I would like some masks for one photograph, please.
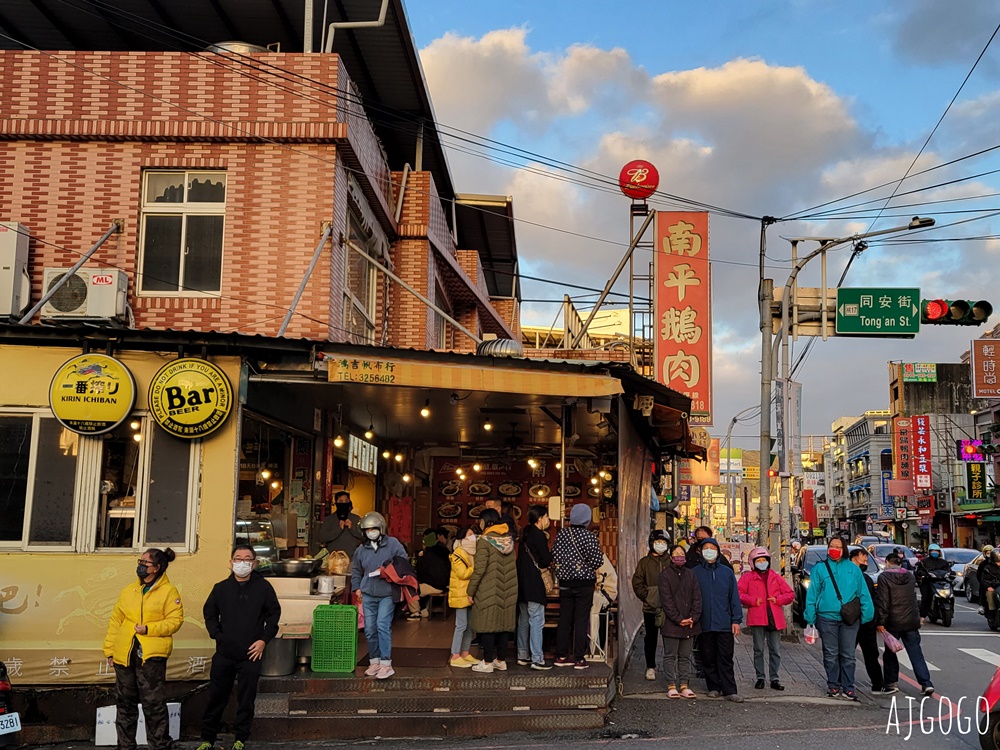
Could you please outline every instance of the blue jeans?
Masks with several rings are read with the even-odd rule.
[[[456,615],[455,622],[455,627],[452,644],[451,651],[453,655],[463,654],[469,652],[473,635],[472,629],[469,626],[469,617],[470,607],[454,609]]]
[[[362,599],[362,604],[365,621],[364,629],[371,661],[391,663],[391,629],[395,606],[391,596],[383,597],[377,597],[365,594]]]
[[[914,674],[921,687],[932,686],[929,670],[922,652],[920,635],[918,630],[891,633],[903,643],[910,661]],[[883,654],[883,663],[884,681],[886,685],[898,682],[899,668],[899,663],[897,655],[886,647]]]
[[[546,605],[536,602],[519,602],[519,615],[517,625],[517,651],[519,661],[528,659],[530,646],[530,657],[532,662],[539,663],[544,662],[543,645],[544,610]]]
[[[823,659],[829,689],[841,689],[852,692],[855,688],[855,675],[857,636],[860,626],[860,620],[849,626],[840,621],[817,617],[816,624],[822,641]]]

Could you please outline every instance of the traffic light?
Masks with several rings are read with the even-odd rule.
[[[772,478],[778,476],[778,471],[774,469],[769,469],[768,472],[768,476]]]
[[[984,300],[976,301],[965,300],[921,299],[921,324],[934,325],[973,325],[977,326],[985,323],[994,310],[990,302]]]

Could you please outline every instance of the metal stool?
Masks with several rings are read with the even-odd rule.
[[[429,594],[427,604],[428,618],[432,618],[436,614],[441,614],[443,619],[447,619],[449,615],[448,592],[446,589],[442,594]]]

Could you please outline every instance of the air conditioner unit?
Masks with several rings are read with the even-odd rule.
[[[30,302],[30,279],[27,273],[29,233],[27,228],[16,222],[0,222],[0,317],[16,317],[22,314],[28,309]]]
[[[105,320],[124,319],[126,314],[128,278],[124,272],[117,269],[95,268],[81,268],[61,286],[42,308],[40,317],[50,319]],[[68,269],[45,268],[43,282],[43,295],[55,286]]]

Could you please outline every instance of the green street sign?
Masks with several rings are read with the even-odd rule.
[[[920,331],[920,290],[916,288],[838,288],[835,333],[840,335],[890,336],[913,335]]]

